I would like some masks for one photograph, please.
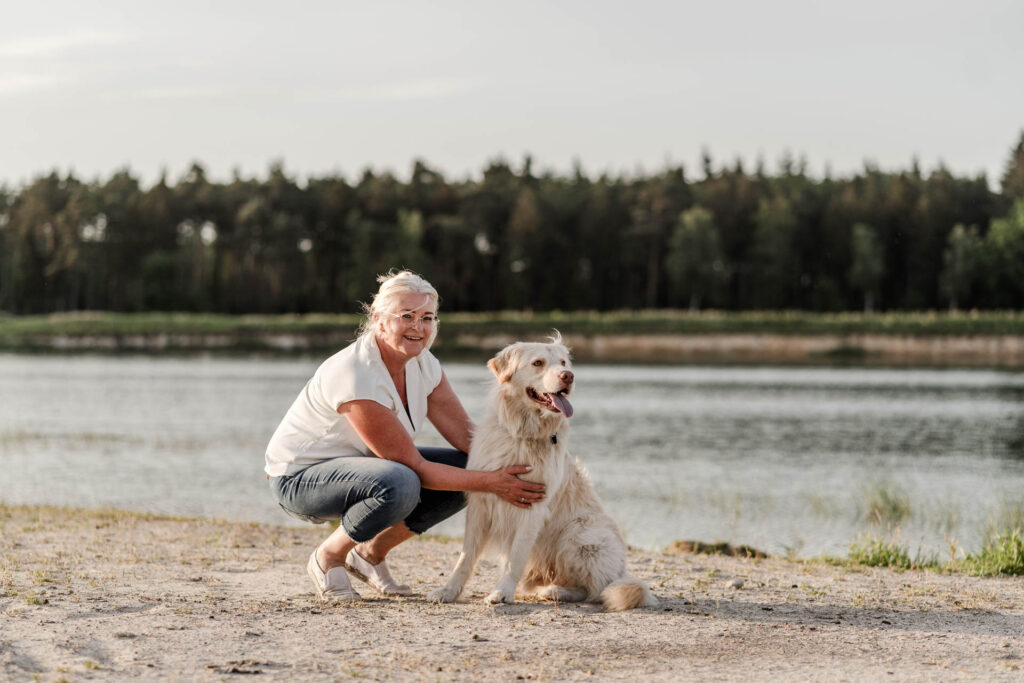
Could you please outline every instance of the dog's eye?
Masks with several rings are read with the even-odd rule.
[[[566,362],[565,360],[561,360],[561,364],[563,367],[566,366]]]
[[[539,359],[533,362],[534,367],[541,367],[544,365],[544,361]]]

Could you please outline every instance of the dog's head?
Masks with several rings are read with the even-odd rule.
[[[562,343],[560,335],[556,334],[549,343],[518,342],[506,347],[488,362],[488,366],[497,378],[499,390],[507,400],[515,403],[523,410],[536,409],[541,417],[572,416],[573,408],[568,398],[574,388],[574,380],[569,349]]]

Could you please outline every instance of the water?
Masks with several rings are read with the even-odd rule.
[[[578,364],[571,448],[589,470],[605,505],[633,545],[656,549],[679,539],[745,543],[772,553],[845,555],[850,543],[863,533],[896,534],[912,551],[944,557],[952,540],[965,550],[977,550],[987,529],[1024,520],[1024,374],[1003,371],[835,368],[656,367]],[[107,506],[152,512],[295,525],[276,508],[262,471],[264,447],[272,431],[320,359],[308,358],[29,356],[0,354],[0,502],[81,507]],[[473,418],[479,418],[490,376],[482,364],[445,363],[448,376]],[[438,527],[440,533],[461,534],[460,517]],[[444,443],[432,430],[419,441],[426,446]]]

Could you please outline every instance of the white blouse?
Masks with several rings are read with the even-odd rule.
[[[382,359],[374,335],[366,335],[323,362],[297,397],[272,436],[267,448],[265,471],[270,476],[292,475],[315,463],[338,457],[375,455],[358,435],[347,418],[336,411],[340,405],[353,400],[373,400],[390,409],[413,438],[422,427],[427,415],[429,396],[442,380],[442,371],[439,361],[426,349],[405,365],[408,413]]]

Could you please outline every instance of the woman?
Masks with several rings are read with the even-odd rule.
[[[521,508],[543,499],[544,487],[517,478],[529,467],[512,467],[490,472],[465,470],[473,424],[452,389],[437,359],[428,351],[437,333],[438,293],[425,279],[408,271],[383,275],[356,341],[324,362],[309,380],[277,428],[267,448],[265,470],[280,507],[294,516],[317,523],[340,518],[339,527],[312,552],[306,568],[321,598],[342,601],[361,599],[351,584],[346,569],[384,595],[409,595],[412,589],[393,579],[384,559],[392,548],[454,514],[465,505],[464,491],[490,492]],[[413,439],[427,418],[454,448],[416,448]]]

